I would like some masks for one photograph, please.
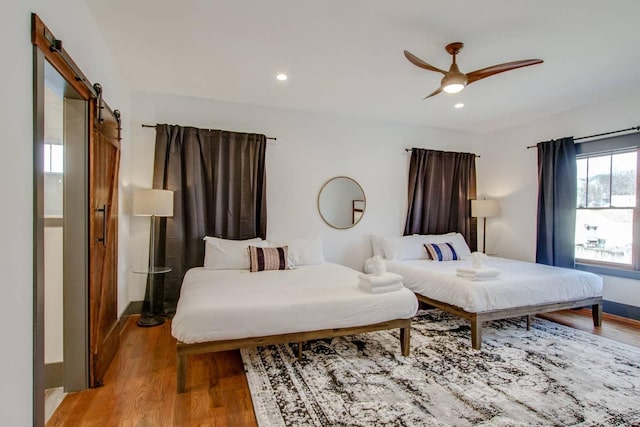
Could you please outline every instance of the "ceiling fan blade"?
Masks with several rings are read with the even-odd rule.
[[[446,74],[446,71],[444,71],[425,62],[417,57],[406,50],[404,50],[404,54],[407,59],[412,63],[417,66],[421,68],[436,72],[443,73],[441,74]]]
[[[522,60],[505,63],[492,66],[474,71],[466,74],[468,79],[467,84],[470,84],[474,82],[496,74],[515,69],[538,64],[543,63],[543,60],[537,59],[530,59],[526,60]]]
[[[429,98],[438,94],[443,90],[442,86],[435,91],[424,98],[422,99],[426,99]]]

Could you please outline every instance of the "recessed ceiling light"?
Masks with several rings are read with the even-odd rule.
[[[289,77],[285,74],[281,73],[276,76],[277,80],[282,81],[286,81],[288,78]]]
[[[463,108],[464,107],[464,103],[458,103],[454,105],[454,108],[459,109]]]

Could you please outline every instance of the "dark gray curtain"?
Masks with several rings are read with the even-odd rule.
[[[476,183],[475,154],[438,151],[417,148],[413,148],[409,168],[408,195],[408,211],[404,234],[441,234],[449,232],[461,232],[473,252],[477,248],[477,219],[471,217],[470,200],[476,199]]]
[[[156,233],[156,264],[173,268],[171,273],[156,275],[154,290],[154,314],[174,314],[183,277],[189,268],[203,265],[204,255],[204,235],[230,239],[265,238],[267,221],[266,197],[265,158],[266,139],[264,135],[202,129],[160,124],[156,128],[156,137],[153,187],[174,191],[174,212],[171,218],[159,218]],[[147,298],[145,308],[149,307]]]
[[[573,137],[537,143],[538,157],[538,198],[536,262],[544,264],[571,268],[575,268],[575,232],[577,189],[577,176],[576,151]]]

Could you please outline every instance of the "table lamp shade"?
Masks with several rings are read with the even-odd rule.
[[[138,216],[153,216],[168,217],[173,216],[173,192],[168,190],[156,189],[143,189],[134,191],[133,204],[133,215]]]
[[[483,218],[492,217],[498,215],[499,209],[498,204],[496,200],[489,200],[484,199],[480,200],[471,200],[471,216],[474,217],[485,217]]]

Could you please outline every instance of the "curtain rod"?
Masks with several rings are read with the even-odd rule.
[[[156,128],[156,125],[152,125],[142,124],[141,126],[144,128]],[[275,137],[266,137],[267,140],[272,140],[276,141],[278,139]]]
[[[405,148],[406,153],[407,152],[411,152],[412,150],[412,148]],[[474,154],[476,158],[481,158],[481,156],[479,155]]]
[[[597,134],[586,136],[575,138],[574,137],[574,141],[586,139],[603,136],[619,133],[631,131],[640,131],[640,126],[636,126],[630,128],[618,130]],[[528,149],[537,147],[537,143],[536,145],[527,146],[526,148]]]

